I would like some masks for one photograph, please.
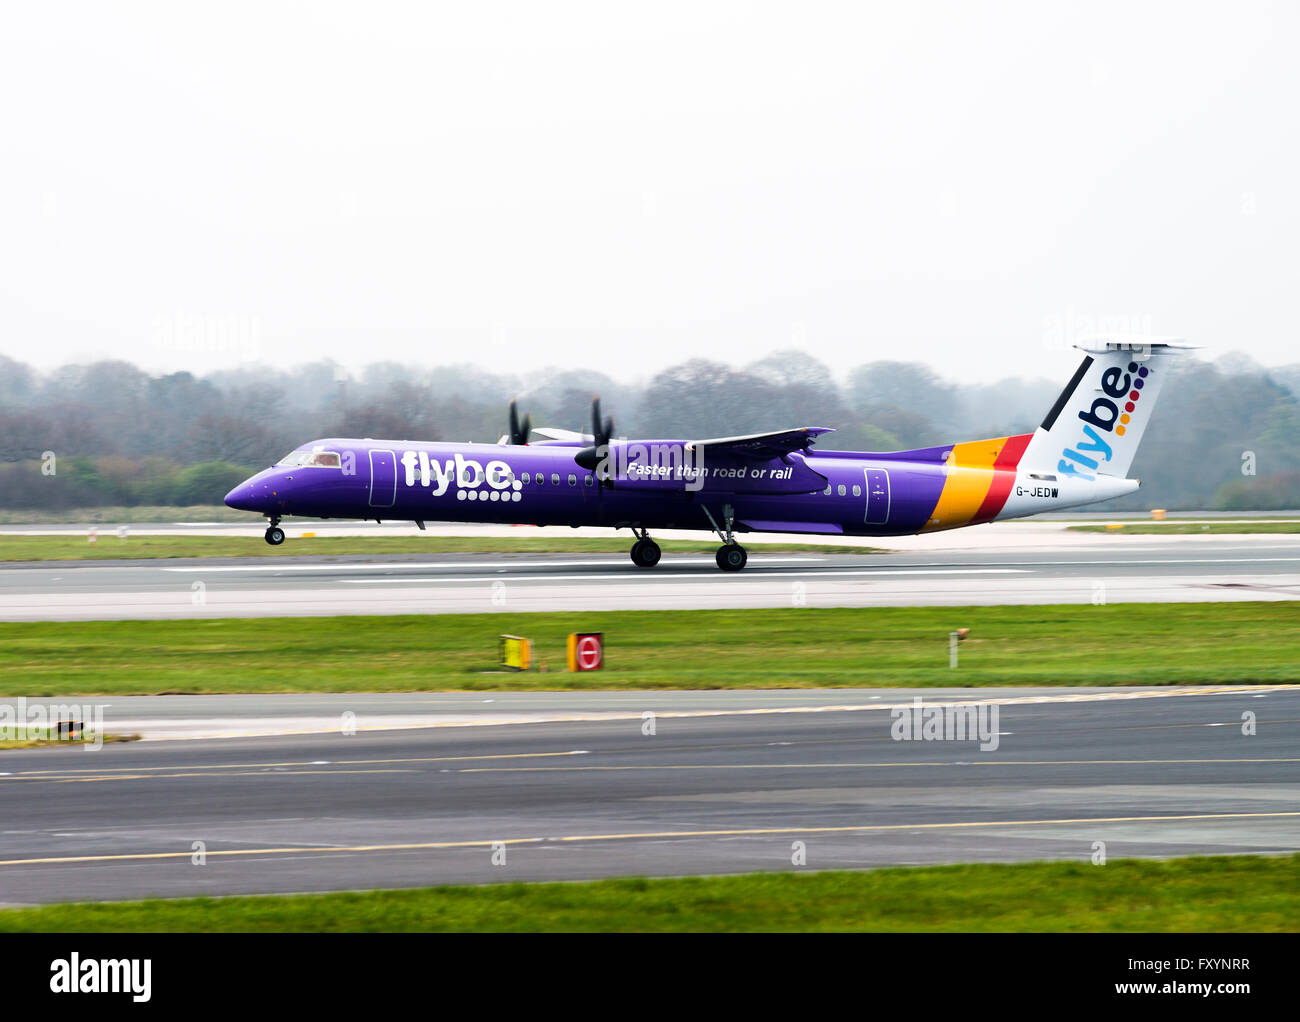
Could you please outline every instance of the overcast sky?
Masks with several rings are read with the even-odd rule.
[[[691,355],[744,364],[776,348],[804,347],[839,371],[876,358],[926,359],[954,379],[1069,375],[1073,335],[1097,326],[1184,337],[1216,354],[1240,348],[1268,365],[1300,361],[1295,300],[1300,279],[1299,4],[1163,3],[590,4],[184,3],[10,4],[0,22],[0,352],[45,368],[71,360],[120,356],[157,371],[332,359],[352,368],[381,358],[429,364],[467,360],[500,370],[587,364],[629,381]]]

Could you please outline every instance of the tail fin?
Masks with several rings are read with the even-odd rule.
[[[1088,354],[1039,426],[1020,460],[1021,468],[1039,468],[1056,474],[1093,480],[1098,476],[1126,478],[1174,355],[1183,346],[1145,341],[1104,341],[1092,346],[1078,346]]]

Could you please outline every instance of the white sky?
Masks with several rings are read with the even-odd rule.
[[[874,358],[926,359],[954,379],[1068,375],[1075,361],[1062,345],[1106,317],[1118,329],[1184,337],[1216,354],[1241,348],[1268,365],[1300,360],[1294,300],[1300,278],[1299,5],[1250,3],[529,4],[241,3],[8,4],[0,30],[0,352],[46,368],[70,360],[121,356],[156,371],[333,358],[351,368],[383,358],[427,364],[469,360],[497,370],[586,364],[628,380],[697,354],[740,365],[779,347],[804,346],[839,372]]]

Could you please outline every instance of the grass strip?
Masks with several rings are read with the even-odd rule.
[[[291,537],[278,547],[269,546],[260,536],[128,536],[124,540],[113,532],[104,532],[92,543],[84,536],[0,536],[0,561],[25,562],[76,560],[253,557],[263,558],[398,554],[507,553],[530,554],[555,553],[629,553],[633,542],[630,536],[574,537],[561,535],[479,536],[337,536]],[[883,552],[870,546],[837,546],[776,542],[760,544],[751,551],[756,553],[797,552],[828,554],[869,554]],[[716,553],[718,541],[667,540],[659,543],[664,553]]]
[[[762,873],[720,877],[606,880],[590,882],[436,887],[410,890],[57,905],[0,911],[0,932],[441,932],[850,931],[899,932],[1294,932],[1300,928],[1300,855],[1279,856],[1201,856],[1159,860],[1112,860],[1104,866],[1064,862],[891,868],[860,872]]]
[[[1292,534],[1300,532],[1300,522],[1245,521],[1204,523],[1168,521],[1162,523],[1150,522],[1125,522],[1108,525],[1077,525],[1069,526],[1070,531],[1135,535],[1225,534]]]
[[[0,693],[29,696],[165,693],[617,689],[736,689],[927,686],[1264,684],[1300,682],[1300,622],[1293,602],[873,608],[796,608],[314,617],[300,618],[0,623]],[[599,672],[569,673],[563,669],[566,635],[593,630],[605,633],[606,667]],[[532,638],[535,661],[550,668],[517,673],[497,670],[499,636],[504,633]],[[955,670],[948,667],[948,632],[969,627]],[[489,603],[492,594],[486,585],[480,593],[466,592],[467,605]],[[177,590],[188,600],[188,581]]]

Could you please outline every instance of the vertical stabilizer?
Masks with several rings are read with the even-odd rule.
[[[1062,476],[1093,480],[1098,476],[1126,478],[1175,354],[1183,348],[1165,342],[1108,340],[1079,346],[1087,355],[1034,434],[1020,462],[1021,469],[1032,468]]]

